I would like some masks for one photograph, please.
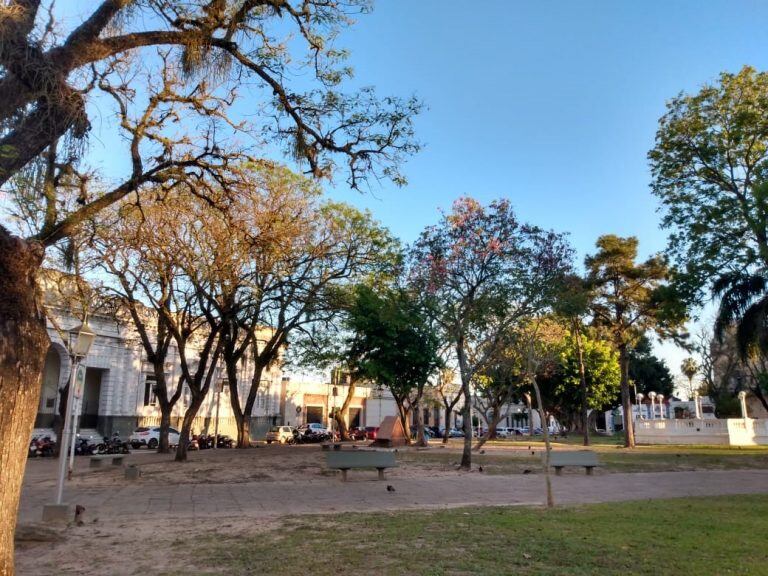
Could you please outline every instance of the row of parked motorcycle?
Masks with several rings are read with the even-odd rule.
[[[102,442],[97,442],[85,437],[78,437],[75,442],[75,455],[81,455],[108,454],[126,454],[130,453],[130,447],[128,442],[124,441],[120,438],[119,434],[115,433],[112,437],[103,437]],[[29,448],[28,457],[32,458],[37,457],[51,457],[55,455],[56,451],[56,441],[52,440],[50,436],[44,436],[39,438],[33,438],[30,443]]]
[[[302,431],[294,429],[293,434],[286,439],[286,444],[298,444],[317,443],[329,441],[333,441],[336,439],[332,433],[328,432],[318,432],[308,428]]]
[[[214,448],[214,444],[218,448],[233,448],[235,443],[233,439],[226,435],[218,435],[218,439],[213,435],[199,434],[201,435],[194,435],[190,441],[188,446],[188,450],[197,450],[210,449]]]

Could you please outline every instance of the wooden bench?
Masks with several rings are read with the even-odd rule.
[[[104,460],[111,459],[114,466],[118,466],[122,465],[123,461],[124,455],[116,454],[108,454],[104,455],[94,455],[90,457],[90,468],[100,468]]]
[[[397,463],[393,452],[366,450],[353,450],[345,451],[340,450],[325,452],[327,468],[342,470],[342,480],[347,481],[347,470],[355,468],[376,468],[378,471],[378,480],[384,480],[384,470],[387,468],[396,467]]]
[[[592,475],[593,469],[599,465],[596,452],[585,450],[583,451],[550,451],[550,466],[555,468],[556,475],[561,475],[563,466],[583,466],[586,470],[586,475]],[[542,457],[545,462],[546,457],[546,453]]]

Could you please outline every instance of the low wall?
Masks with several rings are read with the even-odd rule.
[[[729,419],[695,419],[635,420],[635,434],[636,442],[642,444],[690,444],[735,446],[768,445],[768,420],[733,418]]]

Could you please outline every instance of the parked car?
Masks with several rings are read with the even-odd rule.
[[[352,440],[358,441],[367,439],[366,430],[362,427],[354,427],[349,430],[349,434]]]
[[[294,434],[294,428],[290,426],[272,426],[266,435],[266,442],[269,444],[276,442],[282,444],[287,443],[289,439],[293,438]]]
[[[314,434],[328,434],[328,431],[326,427],[319,423],[310,423],[302,425],[297,428],[300,433],[304,434],[306,430],[310,430]]]
[[[508,438],[512,435],[514,435],[514,431],[510,428],[506,427],[497,427],[496,430],[496,437],[499,438]]]
[[[448,432],[449,438],[453,438],[464,437],[464,431],[456,428],[453,428]]]
[[[430,426],[429,429],[432,436],[432,437],[437,438],[443,438],[445,432],[445,428],[443,426],[437,427],[439,426]]]
[[[160,427],[137,427],[130,436],[128,441],[133,449],[138,449],[145,446],[151,449],[156,449],[159,445],[160,431]],[[178,445],[180,436],[180,432],[174,428],[170,427],[168,436],[170,446]]]

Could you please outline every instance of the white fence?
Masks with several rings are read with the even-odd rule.
[[[692,444],[738,446],[763,445],[768,445],[768,420],[757,419],[730,418],[732,419],[695,419],[635,420],[635,433],[637,442],[643,444]]]

